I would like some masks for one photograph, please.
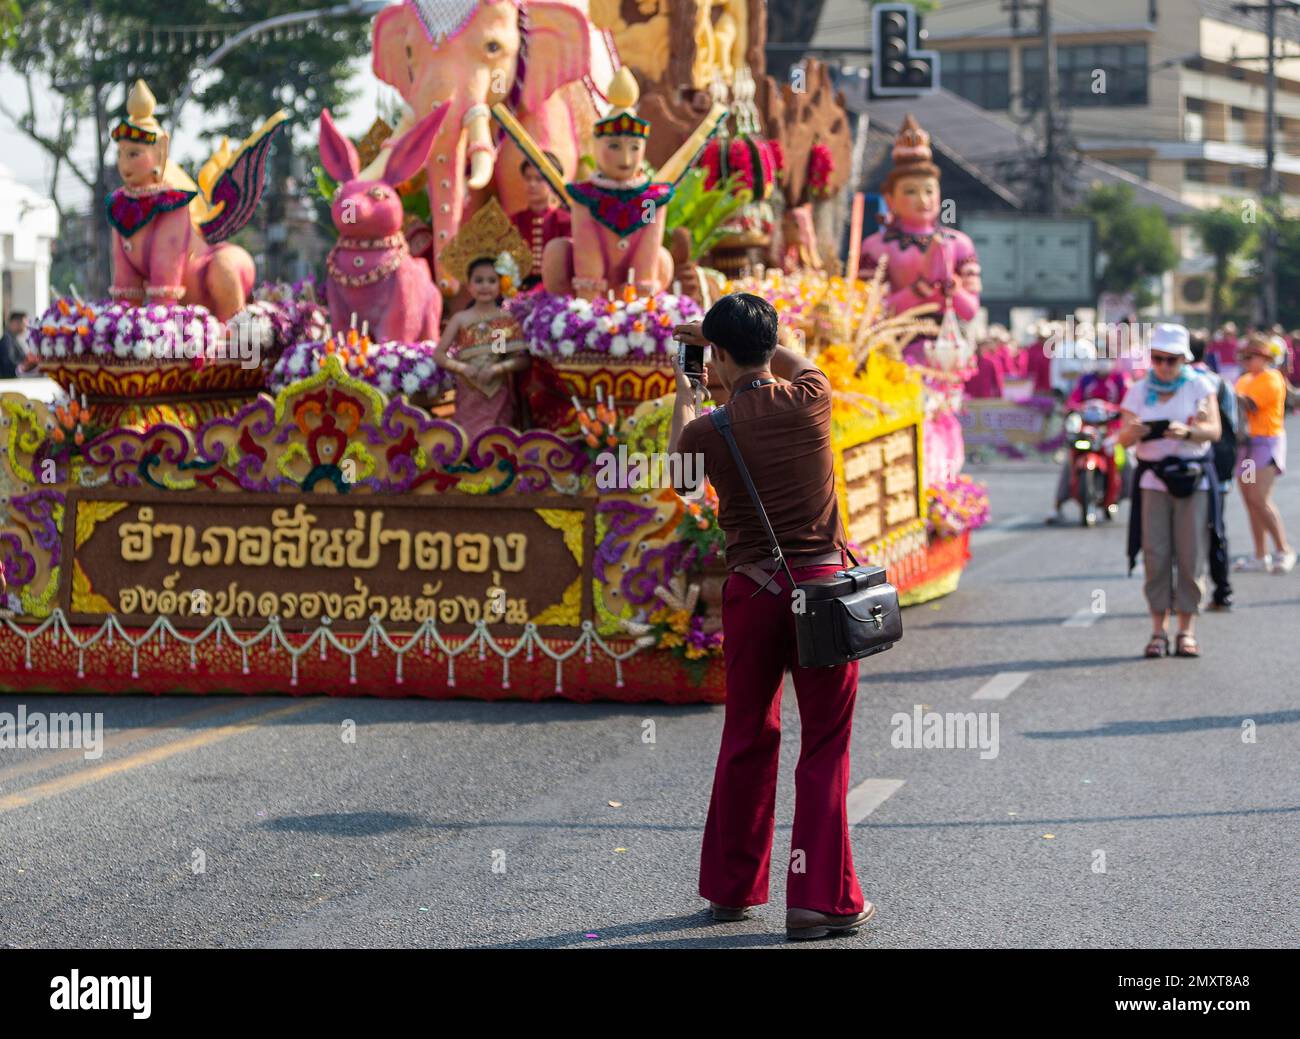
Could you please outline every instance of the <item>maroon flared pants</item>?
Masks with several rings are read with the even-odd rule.
[[[780,596],[761,590],[749,577],[734,573],[726,579],[722,608],[726,681],[725,721],[702,846],[699,895],[723,906],[740,907],[767,903],[774,825],[780,734],[780,703],[785,669],[791,668],[801,722],[801,751],[795,774],[796,799],[787,884],[787,905],[833,914],[859,913],[864,903],[852,861],[846,804],[850,772],[849,744],[858,677],[858,662],[831,668],[797,667],[796,634],[788,579],[782,571],[774,579],[782,587]],[[796,582],[827,575],[842,567],[833,565],[793,568]]]

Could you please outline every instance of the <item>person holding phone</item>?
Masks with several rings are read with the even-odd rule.
[[[726,404],[734,436],[796,583],[831,575],[848,565],[846,537],[838,511],[830,430],[832,390],[827,376],[805,356],[778,345],[778,315],[770,302],[745,292],[718,299],[701,322],[676,326],[688,370],[676,363],[677,390],[668,451],[702,455],[703,472],[715,489],[729,575],[724,586],[722,611],[726,695],[723,731],[701,851],[699,891],[718,922],[745,919],[750,907],[768,902],[780,736],[780,703],[785,671],[791,671],[800,714],[802,747],[795,777],[796,799],[786,897],[786,937],[797,940],[852,932],[872,917],[876,908],[863,898],[853,865],[847,807],[850,738],[858,680],[858,661],[820,669],[798,667],[794,609],[800,608],[726,442],[707,415],[697,417],[699,387],[718,384],[729,394]],[[702,376],[699,350],[713,350]],[[701,472],[699,466],[678,466],[681,474]]]
[[[1131,505],[1128,552],[1131,572],[1140,544],[1145,570],[1145,592],[1154,630],[1143,654],[1149,658],[1169,656],[1168,618],[1172,612],[1177,614],[1176,656],[1195,658],[1201,653],[1193,630],[1204,592],[1210,526],[1222,531],[1221,503],[1211,457],[1212,445],[1222,433],[1214,387],[1189,365],[1193,357],[1186,327],[1167,323],[1153,327],[1149,345],[1149,367],[1145,375],[1130,386],[1121,405],[1122,425],[1117,442],[1134,449],[1137,465]]]

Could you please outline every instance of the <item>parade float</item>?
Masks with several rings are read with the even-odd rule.
[[[279,115],[189,179],[172,163],[146,87],[137,84],[115,136],[124,186],[107,201],[115,238],[112,300],[56,299],[33,337],[41,367],[68,395],[52,406],[12,394],[0,396],[0,686],[9,691],[322,693],[348,695],[711,702],[723,699],[720,606],[725,571],[714,497],[684,502],[653,460],[665,452],[671,414],[673,325],[695,319],[720,291],[759,291],[781,310],[784,342],[813,356],[833,381],[837,494],[855,554],[886,566],[905,601],[921,601],[954,589],[987,501],[951,467],[932,477],[934,376],[903,355],[920,338],[935,371],[945,372],[945,300],[892,301],[898,256],[881,255],[860,278],[831,273],[809,197],[833,180],[811,138],[800,155],[778,146],[780,93],[761,70],[762,3],[711,5],[713,34],[697,34],[692,117],[666,101],[661,80],[627,62],[601,90],[591,83],[586,18],[565,4],[415,0],[384,10],[374,25],[374,71],[401,90],[411,110],[355,146],[322,114],[320,180],[339,231],[322,286],[255,286],[251,259],[229,240],[254,212]],[[712,261],[740,250],[779,262],[721,273]],[[672,147],[657,146],[646,103],[666,120]],[[629,462],[615,486],[597,478],[608,456]],[[500,307],[474,285],[490,268]],[[485,32],[510,42],[494,51],[471,45]],[[776,200],[772,221],[747,207]],[[800,193],[785,195],[794,166]]]

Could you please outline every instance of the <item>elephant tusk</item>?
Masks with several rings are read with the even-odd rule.
[[[492,178],[495,160],[495,151],[491,142],[489,111],[486,106],[475,105],[465,120],[468,142],[468,154],[470,166],[469,187],[476,190],[486,187]]]

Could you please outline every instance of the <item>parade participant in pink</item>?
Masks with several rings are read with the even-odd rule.
[[[498,269],[499,258],[481,257],[468,264],[468,284],[472,303],[450,319],[434,356],[439,366],[456,375],[455,421],[472,437],[496,426],[514,426],[517,422],[513,377],[528,367],[529,358],[518,321],[501,309],[502,274]]]
[[[1004,373],[997,359],[997,344],[991,340],[984,340],[977,346],[976,371],[965,383],[965,392],[967,396],[978,399],[999,398],[1003,395],[1003,387]]]
[[[327,288],[331,323],[338,329],[360,321],[370,324],[370,337],[378,342],[436,341],[442,312],[442,297],[433,284],[427,262],[411,256],[402,229],[404,208],[395,186],[414,175],[424,163],[448,108],[444,104],[420,122],[394,145],[381,180],[360,180],[360,162],[354,145],[338,131],[327,108],[322,111],[320,122],[320,155],[325,172],[339,183],[331,204],[331,214],[340,237],[326,259],[330,278]]]
[[[137,80],[126,100],[128,116],[111,133],[118,146],[117,167],[124,184],[105,199],[108,219],[113,229],[111,296],[131,304],[184,301],[207,308],[221,321],[227,321],[242,309],[255,280],[254,261],[245,250],[224,240],[246,225],[260,197],[265,157],[273,133],[288,115],[279,112],[233,152],[227,144],[204,165],[197,184],[169,157],[170,139],[153,114],[157,101],[142,80]]]
[[[1067,399],[1066,405],[1067,409],[1077,408],[1090,399],[1099,399],[1118,406],[1122,402],[1130,381],[1125,374],[1104,359],[1098,363],[1098,370],[1086,372],[1079,377]]]
[[[1238,356],[1239,345],[1236,325],[1232,322],[1228,322],[1218,330],[1207,351],[1211,365],[1229,385],[1233,385],[1240,371]]]
[[[1051,359],[1047,353],[1047,339],[1039,333],[1023,352],[1025,356],[1025,375],[1033,379],[1033,393],[1037,396],[1050,396],[1052,391],[1051,376]]]
[[[539,281],[544,249],[551,240],[571,235],[571,220],[567,209],[560,205],[546,180],[532,163],[525,159],[519,165],[527,193],[528,207],[511,214],[510,219],[532,253],[532,273],[522,287],[527,288]],[[559,159],[552,153],[546,151],[545,156],[556,168],[560,167]]]

